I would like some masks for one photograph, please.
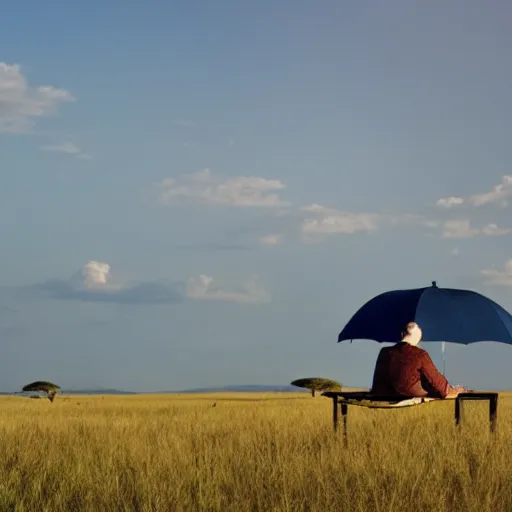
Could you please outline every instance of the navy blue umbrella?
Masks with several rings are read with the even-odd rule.
[[[381,342],[400,342],[400,333],[408,322],[417,322],[423,333],[423,341],[460,343],[467,344],[482,341],[492,341],[512,344],[512,315],[494,301],[474,291],[445,288],[439,288],[434,281],[431,286],[423,288],[391,291],[376,296],[360,308],[350,320],[338,336],[338,343],[344,340],[365,339]]]

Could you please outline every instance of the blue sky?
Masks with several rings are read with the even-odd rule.
[[[370,341],[336,344],[337,334],[359,306],[375,295],[389,289],[428,286],[435,278],[440,286],[469,288],[485,294],[512,311],[512,185],[510,27],[512,8],[508,2],[451,1],[442,3],[305,1],[89,2],[84,6],[58,0],[50,3],[28,1],[11,5],[3,11],[0,34],[0,234],[4,245],[0,255],[0,390],[17,390],[29,380],[51,379],[66,387],[113,387],[143,391],[247,383],[284,384],[303,376],[326,376],[350,385],[369,385],[379,345]],[[447,345],[447,375],[452,382],[483,388],[511,388],[512,347],[492,342],[467,346]],[[437,364],[442,364],[439,344],[424,344]]]

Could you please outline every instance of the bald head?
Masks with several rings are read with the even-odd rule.
[[[413,346],[417,346],[421,340],[422,336],[422,331],[418,324],[414,322],[409,322],[403,330],[401,334],[403,342],[406,342]]]

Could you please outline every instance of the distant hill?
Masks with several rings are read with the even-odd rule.
[[[85,395],[135,395],[139,393],[129,391],[123,391],[115,389],[86,389],[80,390],[62,390],[61,394]]]
[[[124,395],[147,394],[174,394],[178,393],[182,394],[187,393],[202,393],[225,392],[302,392],[303,390],[294,386],[286,385],[230,385],[232,386],[195,388],[173,391],[168,390],[152,392],[142,392],[122,391],[115,389],[103,389],[81,390],[63,390],[61,394],[84,394],[93,395],[98,394],[107,395]],[[307,389],[306,392],[310,393]]]
[[[201,393],[224,392],[305,392],[310,393],[310,391],[301,389],[294,386],[286,385],[233,385],[231,386],[204,388],[196,388],[179,391],[179,393]]]
[[[188,389],[171,391],[171,390],[148,392],[125,391],[116,389],[63,389],[59,394],[66,395],[126,395],[149,394],[183,394],[227,392],[289,392],[302,393],[300,392],[310,393],[310,391],[289,385],[230,385],[222,387],[215,387],[193,388]],[[23,393],[17,392],[0,392],[0,395],[18,395]]]

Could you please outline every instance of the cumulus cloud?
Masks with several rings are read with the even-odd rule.
[[[163,281],[146,282],[124,285],[112,279],[111,266],[107,263],[94,260],[90,260],[77,272],[67,280],[53,279],[34,286],[37,290],[41,291],[51,298],[67,300],[75,300],[93,302],[105,302],[123,304],[163,304],[181,301],[183,297],[176,284]]]
[[[110,271],[111,267],[109,264],[93,260],[91,260],[82,268],[81,273],[84,288],[88,289],[105,287],[109,285]]]
[[[473,228],[469,220],[449,220],[444,223],[442,237],[445,238],[470,238],[480,236],[503,236],[512,233],[512,229],[508,228],[500,228],[495,224],[489,224],[481,228]]]
[[[86,154],[79,148],[74,144],[70,142],[64,142],[54,145],[48,145],[40,147],[44,151],[61,153],[75,156],[80,159],[91,159],[90,155]]]
[[[213,177],[209,169],[200,172],[182,175],[180,179],[165,178],[158,186],[158,193],[160,202],[170,204],[183,200],[193,201],[205,204],[244,207],[277,207],[289,204],[281,198],[279,192],[286,187],[281,181],[262,178],[241,176],[224,180]]]
[[[508,228],[499,228],[496,224],[492,223],[485,226],[480,230],[482,235],[487,236],[499,236],[506,235],[512,233],[512,229]]]
[[[322,235],[333,234],[353,234],[357,232],[370,232],[378,229],[378,222],[382,216],[377,214],[345,212],[334,209],[330,209],[315,203],[301,209],[302,211],[311,215],[303,220],[301,226],[302,232],[306,235],[314,235],[318,234]]]
[[[485,269],[481,271],[482,275],[487,277],[486,284],[502,286],[512,286],[512,259],[510,259],[505,263],[503,271],[492,269]]]
[[[69,91],[51,86],[32,86],[28,84],[26,79],[22,73],[19,65],[0,62],[0,133],[23,133],[29,131],[34,125],[38,118],[50,115],[55,112],[60,104],[75,100]]]
[[[478,230],[472,228],[469,220],[452,220],[446,221],[443,225],[443,232],[442,234],[443,238],[470,238],[478,234]]]
[[[461,205],[466,203],[472,206],[477,207],[490,204],[497,204],[501,206],[507,206],[509,201],[512,196],[512,175],[505,175],[499,184],[494,186],[490,191],[472,195],[465,198],[451,196],[453,197],[442,198],[437,201],[437,206],[448,208]]]
[[[276,234],[270,234],[264,236],[259,239],[259,243],[262,245],[269,245],[267,246],[277,245],[281,244],[283,239],[282,235]]]
[[[221,284],[216,282],[212,277],[203,274],[194,278],[190,278],[187,284],[187,297],[196,300],[209,300],[226,301],[256,304],[261,303],[270,302],[271,296],[257,276],[254,276],[240,284],[236,289],[230,290],[224,288]]]
[[[503,206],[508,206],[508,201],[512,196],[512,175],[505,175],[502,179],[501,183],[493,187],[491,191],[475,195],[470,198],[471,202],[474,206],[481,206],[487,204],[500,204]]]
[[[436,204],[438,207],[447,208],[452,208],[452,207],[460,205],[464,203],[464,199],[462,197],[450,196],[451,197],[442,198],[437,201]]]

